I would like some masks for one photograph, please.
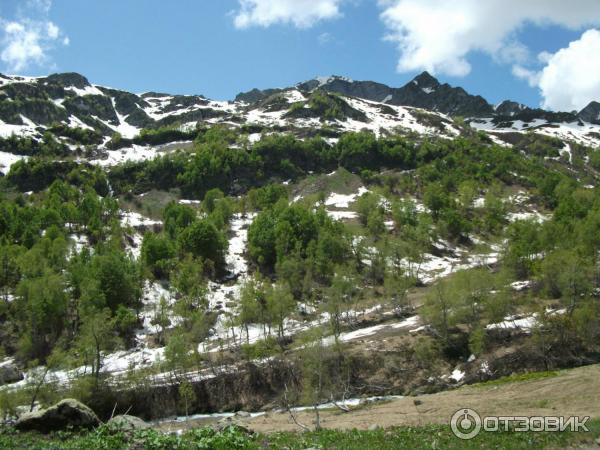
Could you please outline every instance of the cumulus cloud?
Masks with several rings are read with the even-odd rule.
[[[543,99],[542,106],[548,109],[564,111],[581,110],[592,100],[600,101],[600,30],[590,29],[582,34],[581,38],[572,42],[566,47],[553,54],[545,52],[539,56],[540,61],[545,62],[545,67],[537,72],[529,71],[530,76],[525,77],[531,85],[539,87]]]
[[[19,13],[19,17],[13,20],[7,20],[0,17],[0,59],[10,71],[20,72],[33,65],[43,66],[49,62],[49,52],[58,45],[69,45],[69,39],[56,24],[48,19],[48,14],[51,7],[51,0],[29,0],[24,4],[24,8]]]
[[[527,49],[515,39],[515,35],[522,26],[528,23],[539,25],[556,25],[572,29],[579,29],[588,25],[600,24],[600,2],[596,0],[572,0],[567,2],[563,0],[455,0],[451,2],[444,0],[378,0],[382,9],[381,18],[388,31],[386,39],[397,44],[400,54],[397,68],[400,72],[422,70],[454,76],[465,76],[472,70],[467,55],[474,51],[486,52],[500,62],[521,64],[528,53]]]
[[[254,26],[267,27],[276,24],[291,24],[298,28],[309,28],[319,21],[336,18],[341,15],[340,8],[341,0],[239,0],[240,9],[235,12],[234,21],[236,28],[243,29]]]

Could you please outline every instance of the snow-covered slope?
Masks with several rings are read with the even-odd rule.
[[[258,91],[261,95],[241,98],[257,98],[257,101],[214,101],[198,95],[174,95],[152,92],[140,95],[92,84],[80,74],[68,73],[36,78],[0,75],[0,139],[15,135],[41,140],[45,131],[57,124],[93,131],[101,137],[92,156],[77,156],[77,160],[86,160],[106,166],[116,165],[129,160],[146,160],[171,149],[148,144],[140,136],[141,130],[165,127],[190,130],[199,124],[223,124],[230,127],[253,125],[267,133],[274,131],[293,133],[301,137],[313,134],[316,129],[326,128],[330,145],[344,132],[368,130],[379,136],[394,133],[414,134],[452,138],[461,133],[461,128],[447,115],[440,113],[437,105],[431,110],[395,104],[382,85],[365,82],[357,82],[341,77],[321,78],[289,88]],[[592,147],[600,147],[600,125],[585,121],[572,114],[539,112],[545,117],[519,121],[520,114],[536,115],[538,111],[504,101],[509,106],[494,109],[497,113],[510,111],[510,115],[471,118],[466,121],[475,129],[488,133],[495,142],[506,145],[501,136],[508,133],[537,133],[556,137],[567,142],[574,142]],[[442,87],[433,77],[420,76],[415,79],[410,89],[423,85],[419,95],[431,95],[433,88],[439,93]],[[12,153],[10,148],[1,148],[0,153],[0,171],[6,174],[12,164],[24,156]],[[81,143],[57,134],[56,139],[73,151],[84,147]],[[113,151],[106,146],[117,132],[126,142]],[[261,138],[261,132],[252,131],[248,139],[252,144]],[[334,91],[337,85],[358,96],[325,90]],[[377,93],[381,101],[368,100],[360,96],[371,97]],[[456,88],[447,91],[456,94]]]

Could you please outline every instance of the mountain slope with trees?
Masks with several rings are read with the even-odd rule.
[[[147,419],[240,409],[310,406],[318,421],[318,404],[361,396],[422,394],[517,373],[586,365],[600,361],[598,277],[599,151],[593,138],[547,116],[545,125],[514,119],[516,129],[484,118],[462,119],[423,109],[378,103],[313,87],[270,93],[256,105],[216,103],[199,96],[179,97],[156,93],[135,95],[93,85],[73,73],[38,79],[3,78],[2,126],[12,132],[0,142],[3,159],[10,162],[0,183],[0,413],[6,419],[70,396],[90,405],[101,418],[129,411]],[[517,105],[505,105],[503,115],[525,114]]]

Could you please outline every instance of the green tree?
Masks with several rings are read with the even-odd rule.
[[[279,283],[268,290],[266,297],[266,306],[271,320],[277,327],[279,339],[284,337],[284,322],[287,316],[294,310],[296,303],[288,285]]]
[[[450,206],[450,199],[447,192],[442,185],[436,183],[432,183],[427,186],[424,193],[424,204],[428,207],[431,212],[433,218],[436,220],[439,218],[442,211]]]
[[[264,325],[267,321],[267,302],[264,285],[261,279],[257,277],[253,277],[246,281],[242,287],[240,294],[240,300],[237,320],[240,325],[246,332],[246,341],[248,345],[250,341],[250,336],[249,329],[250,325],[262,323]]]
[[[178,264],[171,277],[172,285],[178,296],[175,308],[177,314],[185,318],[188,317],[189,313],[196,310],[200,310],[204,311],[208,307],[207,292],[208,294],[206,278],[204,276],[204,267],[201,261],[195,259],[188,255]]]
[[[171,325],[170,314],[170,309],[169,305],[164,296],[161,296],[159,303],[155,306],[154,316],[151,321],[151,325],[158,327],[158,341],[159,345],[163,345],[165,340],[165,330]]]
[[[77,347],[83,359],[84,364],[89,365],[96,381],[96,385],[98,385],[102,363],[103,352],[114,349],[117,343],[116,334],[114,328],[114,322],[112,319],[110,310],[104,308],[104,310],[92,312],[83,317],[78,336]]]
[[[335,342],[338,343],[338,339],[341,331],[343,321],[350,319],[348,312],[360,294],[358,287],[358,281],[356,272],[350,266],[339,266],[337,268],[330,287],[327,291],[324,303],[324,309],[329,315],[329,319]]]
[[[166,278],[170,272],[172,261],[176,254],[176,250],[172,239],[165,236],[152,233],[146,233],[143,238],[141,254],[141,259],[145,267],[157,278]]]
[[[91,260],[91,274],[99,283],[100,288],[106,300],[106,304],[114,313],[121,304],[128,307],[138,307],[140,303],[141,291],[141,286],[138,268],[136,263],[130,259],[121,251],[116,251],[108,248],[105,252],[94,255]]]
[[[185,253],[189,253],[196,257],[200,257],[212,261],[215,266],[222,269],[225,263],[225,254],[228,244],[222,232],[219,231],[211,221],[205,219],[196,221],[182,231],[178,240],[181,250]]]
[[[22,280],[17,287],[18,305],[21,315],[22,325],[24,332],[21,336],[19,348],[21,353],[28,358],[38,358],[43,359],[48,355],[63,332],[67,318],[67,310],[68,302],[65,281],[61,275],[46,272],[41,276],[34,278]]]
[[[186,418],[189,414],[189,408],[196,400],[196,396],[193,385],[187,380],[184,380],[179,386],[178,391],[179,397],[184,407]]]
[[[181,231],[193,223],[196,219],[197,215],[193,208],[188,206],[179,204],[175,202],[170,202],[163,211],[163,218],[165,231],[172,238],[176,238]]]
[[[224,198],[224,193],[218,188],[213,188],[215,189],[208,190],[205,194],[202,204],[202,208],[207,214],[211,214],[215,209],[216,205]]]

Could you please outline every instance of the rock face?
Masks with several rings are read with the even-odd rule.
[[[508,100],[506,100],[496,106],[495,111],[496,114],[502,116],[508,116],[510,117],[520,113],[523,111],[528,109],[526,105]]]
[[[235,101],[242,102],[250,103],[254,103],[265,99],[275,94],[282,92],[284,90],[279,88],[260,90],[255,88],[250,91],[240,93],[235,97]]]
[[[427,72],[423,72],[401,88],[393,88],[383,84],[370,81],[355,81],[339,76],[334,76],[323,79],[310,80],[296,85],[297,89],[310,92],[319,89],[329,92],[393,105],[418,107],[451,115],[472,116],[486,116],[493,115],[494,109],[483,97],[470,94],[460,87],[453,87],[448,84],[442,84]],[[270,90],[260,91],[255,89],[246,93],[239,94],[235,99],[250,102],[263,99],[274,92]]]
[[[151,426],[143,420],[137,417],[129,415],[118,415],[109,420],[107,424],[116,428],[126,431],[130,431],[147,429]]]
[[[447,114],[454,116],[486,116],[493,113],[493,108],[483,97],[469,94],[463,89],[459,87],[453,87],[446,83],[442,84],[427,72],[423,72],[401,88],[393,90],[392,98],[387,103],[395,105],[402,105],[418,107]]]
[[[585,121],[590,122],[600,123],[600,103],[595,101],[590,102],[585,108],[580,111],[578,115],[581,119]]]
[[[85,405],[74,399],[65,399],[47,409],[24,414],[16,422],[15,427],[19,430],[24,431],[28,431],[32,430],[44,433],[55,431],[65,430],[70,427],[77,428],[91,428],[100,425],[100,421],[94,412]]]
[[[8,362],[0,366],[0,386],[6,384],[12,383],[23,380],[24,377],[22,373],[14,363]]]

